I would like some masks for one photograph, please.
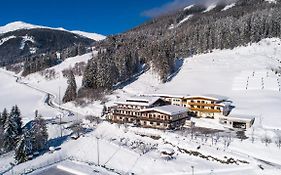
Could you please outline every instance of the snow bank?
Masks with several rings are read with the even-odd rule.
[[[225,11],[235,6],[236,4],[237,3],[234,3],[230,4],[224,7],[221,11]]]

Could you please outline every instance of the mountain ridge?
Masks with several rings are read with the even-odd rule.
[[[3,26],[0,26],[0,34],[2,34],[13,31],[17,30],[26,29],[47,28],[46,29],[60,30],[69,32],[83,36],[89,38],[93,40],[98,41],[102,40],[106,38],[106,36],[100,34],[88,32],[76,30],[68,30],[61,27],[57,28],[50,27],[38,25],[28,23],[21,21],[13,21],[15,22],[11,22]]]

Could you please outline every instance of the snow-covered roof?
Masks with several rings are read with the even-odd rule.
[[[238,114],[231,114],[227,116],[221,116],[220,118],[224,119],[233,120],[248,121],[248,122],[253,120],[254,118],[255,120],[255,117],[250,115]]]
[[[150,106],[154,104],[154,103],[160,99],[160,97],[144,96],[137,96],[129,98],[122,102],[115,102],[118,104],[132,105],[145,106]]]
[[[178,98],[203,98],[212,100],[217,101],[225,101],[229,99],[229,98],[224,96],[213,94],[196,95],[183,94],[151,94],[151,96],[157,97],[155,96],[163,97]]]
[[[170,115],[175,115],[185,113],[187,112],[187,108],[185,107],[178,106],[172,105],[164,105],[166,106],[161,106],[147,109],[141,110],[144,111],[155,111],[163,113]]]
[[[160,151],[161,153],[165,153],[169,155],[171,155],[175,153],[175,151],[171,148],[165,147],[167,148],[161,148]]]
[[[230,99],[227,97],[215,94],[204,94],[202,95],[190,96],[187,98],[191,98],[198,97],[210,99],[217,101],[224,101]]]

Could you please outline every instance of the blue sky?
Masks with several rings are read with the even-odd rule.
[[[164,12],[168,9],[169,5],[183,1],[189,1],[187,0],[1,0],[0,21],[1,26],[14,21],[23,21],[29,23],[54,27],[62,27],[71,30],[79,30],[104,34],[106,35],[120,33],[140,24],[149,19],[149,16],[153,16],[155,12],[156,14]]]

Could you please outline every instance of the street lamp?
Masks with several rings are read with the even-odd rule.
[[[99,139],[101,138],[97,137],[96,136],[97,142],[97,160],[98,158],[97,163],[99,167]]]
[[[14,174],[13,169],[15,165],[14,163],[10,162],[11,167],[11,171],[12,175]]]
[[[194,166],[191,166],[192,170],[192,175],[194,175]]]

